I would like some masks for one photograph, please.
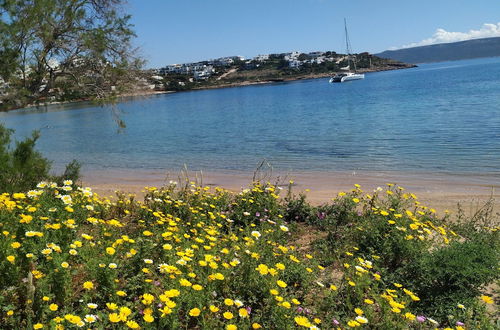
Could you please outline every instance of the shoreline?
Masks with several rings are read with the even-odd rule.
[[[148,97],[174,93],[195,91],[217,89],[242,87],[258,85],[263,85],[296,81],[314,79],[320,79],[329,77],[338,72],[332,72],[330,73],[323,73],[299,75],[292,77],[277,78],[273,79],[236,82],[229,82],[225,84],[198,87],[190,89],[179,91],[153,90],[140,90],[116,96],[118,102],[139,97]],[[1,112],[9,112],[19,110],[30,110],[30,109],[55,105],[60,105],[79,104],[87,102],[94,102],[90,99],[81,99],[83,100],[61,101],[55,101],[37,104],[33,104],[20,108],[9,109]],[[357,71],[360,73],[370,73],[408,69],[418,67],[416,64],[406,64],[399,66],[387,66],[374,69],[361,69]]]
[[[474,175],[463,175],[423,173],[389,172],[359,172],[355,173],[343,171],[331,172],[303,172],[275,173],[260,178],[286,188],[290,179],[294,181],[292,190],[294,194],[305,193],[309,202],[315,205],[327,203],[341,191],[348,191],[354,188],[354,184],[360,184],[365,193],[370,193],[379,186],[383,189],[387,183],[393,183],[405,188],[405,191],[416,194],[423,205],[436,209],[441,213],[448,210],[456,214],[458,202],[462,205],[463,210],[468,214],[472,214],[491,198],[500,202],[500,184],[493,184],[490,176]],[[82,174],[82,184],[89,186],[100,195],[108,196],[114,196],[116,191],[136,194],[140,197],[144,196],[141,191],[146,187],[161,187],[170,181],[185,182],[187,173],[179,171],[145,170],[114,170],[90,171]],[[194,181],[205,186],[213,187],[218,186],[234,192],[238,192],[248,187],[252,181],[255,172],[224,171],[204,172],[187,171],[188,181]],[[494,212],[500,212],[500,206],[497,202],[494,206]]]

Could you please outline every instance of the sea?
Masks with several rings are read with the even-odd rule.
[[[31,135],[32,130],[39,130],[41,134],[36,148],[52,162],[56,170],[75,158],[82,163],[85,171],[158,169],[163,170],[176,170],[187,166],[190,170],[221,171],[251,171],[264,161],[278,171],[318,172],[341,171],[394,171],[420,173],[485,174],[500,181],[500,57],[418,65],[414,68],[365,74],[365,79],[341,84],[330,84],[327,78],[229,88],[192,91],[126,99],[113,106],[99,106],[89,103],[76,103],[18,110],[0,114],[0,123],[14,130],[14,139],[19,140]],[[123,121],[127,127],[120,129],[117,120]]]

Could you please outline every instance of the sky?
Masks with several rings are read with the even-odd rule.
[[[345,53],[343,18],[346,18],[353,52],[365,52],[376,53],[386,50],[445,42],[461,41],[472,38],[500,36],[500,0],[345,0],[142,0],[129,0],[124,10],[132,15],[131,22],[137,35],[134,45],[140,48],[140,54],[148,61],[147,68],[158,68],[169,64],[193,62],[228,56],[238,55],[250,58],[259,54],[279,53],[291,51],[307,52],[332,50]]]

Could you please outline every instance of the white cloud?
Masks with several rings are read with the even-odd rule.
[[[482,26],[479,30],[471,30],[467,32],[450,32],[445,30],[441,28],[437,29],[433,36],[427,39],[415,43],[411,43],[398,48],[392,48],[395,49],[415,47],[443,43],[448,43],[468,40],[473,39],[485,38],[494,37],[500,37],[500,22],[496,24],[487,23]]]

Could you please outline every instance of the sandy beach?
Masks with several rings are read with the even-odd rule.
[[[498,201],[500,201],[500,181],[498,177],[487,175],[459,175],[426,173],[376,172],[292,172],[288,173],[258,173],[257,178],[287,186],[289,180],[294,180],[293,189],[295,193],[304,192],[311,203],[317,205],[328,202],[341,191],[347,191],[353,188],[354,184],[360,184],[365,192],[369,192],[388,183],[393,183],[403,187],[408,191],[416,194],[422,204],[434,208],[440,212],[447,210],[451,212],[456,212],[458,203],[466,213],[474,212],[491,198],[497,201],[494,207],[495,212],[500,212]],[[176,181],[184,181],[187,175],[181,171],[143,170],[118,170],[114,169],[106,171],[93,171],[83,174],[83,184],[90,186],[98,193],[105,196],[113,196],[116,190],[141,195],[142,188],[154,186],[159,187],[166,184],[171,180]],[[247,187],[252,181],[254,172],[228,172],[188,172],[188,180],[207,186],[218,186],[236,192]]]

